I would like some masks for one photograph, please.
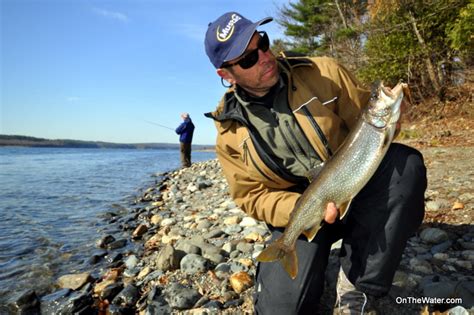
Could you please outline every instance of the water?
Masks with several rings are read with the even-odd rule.
[[[143,190],[152,185],[156,179],[153,174],[165,172],[179,167],[179,151],[175,150],[84,149],[0,147],[0,306],[5,304],[13,295],[26,289],[34,289],[41,295],[49,292],[59,275],[81,270],[95,248],[95,243],[100,236],[100,230],[107,224],[100,215],[112,210],[116,204],[126,205]],[[215,158],[215,152],[192,152],[193,162],[207,160]]]

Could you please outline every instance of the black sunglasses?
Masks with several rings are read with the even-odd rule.
[[[222,65],[221,68],[228,68],[239,64],[242,69],[248,69],[254,66],[258,62],[259,56],[258,50],[261,50],[263,52],[267,52],[269,48],[270,44],[268,35],[264,32],[258,32],[260,37],[256,49],[250,51],[242,58],[236,62]]]

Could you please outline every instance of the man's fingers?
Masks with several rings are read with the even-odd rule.
[[[331,224],[335,222],[338,215],[338,211],[336,205],[332,202],[331,202],[327,204],[327,209],[326,207],[325,215],[324,219],[326,222]]]

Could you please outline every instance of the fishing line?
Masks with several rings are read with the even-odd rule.
[[[173,128],[171,128],[167,126],[157,123],[146,120],[144,120],[145,122],[158,126],[174,131],[176,130]]]

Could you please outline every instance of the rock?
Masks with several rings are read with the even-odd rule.
[[[151,238],[147,240],[144,246],[147,249],[153,249],[159,247],[159,246],[161,242],[161,238],[162,236],[158,234],[153,235]]]
[[[106,248],[107,245],[115,241],[115,238],[111,235],[106,235],[96,242],[97,246],[100,248]]]
[[[176,244],[176,249],[184,252],[187,254],[195,254],[200,255],[201,253],[201,248],[190,243],[185,241],[186,242],[180,242]]]
[[[178,283],[173,283],[164,290],[165,298],[168,302],[172,308],[180,310],[189,309],[193,307],[198,301],[202,296],[195,290]]]
[[[141,224],[133,231],[132,236],[132,238],[139,238],[145,234],[148,230],[147,226],[143,224]]]
[[[63,305],[72,291],[71,289],[61,289],[59,290],[54,292],[50,294],[46,295],[41,298],[41,312],[44,314],[60,314],[60,310],[64,307]]]
[[[91,292],[71,291],[69,289],[65,289],[53,293],[47,296],[43,297],[41,304],[41,314],[93,314],[93,299],[90,293]]]
[[[203,235],[207,239],[217,238],[220,237],[225,234],[223,230],[219,228],[215,229],[214,229]],[[196,228],[199,230],[199,227]]]
[[[192,308],[197,301],[201,298],[201,296],[196,290],[188,288],[183,289],[169,297],[169,304],[174,308],[179,310],[188,309]]]
[[[434,283],[427,285],[423,288],[423,296],[442,298],[460,298],[462,301],[461,305],[465,307],[471,308],[474,304],[474,282],[470,281],[463,282],[445,281],[438,283]]]
[[[127,240],[125,239],[118,239],[120,240],[116,240],[110,243],[108,243],[106,247],[109,249],[116,249],[124,247],[127,243]]]
[[[208,260],[201,256],[196,254],[187,254],[187,255],[183,257],[180,263],[181,270],[185,273],[188,274],[194,274],[207,271],[208,265]]]
[[[113,304],[124,307],[129,307],[134,306],[134,305],[137,301],[139,297],[139,293],[137,288],[136,287],[132,285],[128,285],[120,291],[120,293],[113,299],[112,304]]]
[[[81,273],[79,274],[72,274],[61,276],[57,281],[58,286],[61,288],[68,288],[74,290],[76,290],[83,286],[83,285],[87,283],[92,282],[93,279],[89,273]]]
[[[150,222],[154,225],[159,225],[161,223],[162,219],[163,218],[159,215],[153,215],[150,220]]]
[[[410,259],[410,265],[412,269],[416,272],[418,272],[426,274],[432,274],[433,272],[433,270],[430,263],[424,260],[422,260],[417,258],[414,258]]]
[[[448,234],[444,231],[438,228],[425,228],[420,234],[421,239],[425,242],[431,244],[438,244],[442,242],[446,241],[449,239]]]
[[[102,289],[98,295],[102,300],[106,300],[111,301],[117,296],[117,294],[123,290],[123,284],[121,283],[112,283]]]
[[[249,217],[245,217],[241,220],[240,225],[240,226],[245,227],[250,227],[257,226],[258,224],[258,222],[253,218]]]
[[[451,247],[453,243],[451,240],[448,240],[444,242],[443,243],[432,246],[431,251],[432,254],[440,253],[445,251]]]
[[[163,271],[174,270],[179,268],[181,259],[183,256],[182,252],[176,251],[171,245],[167,245],[161,249],[156,260],[156,264],[159,269]]]
[[[20,314],[33,314],[39,312],[40,302],[39,298],[34,290],[26,290],[16,295],[13,299],[12,305],[16,310]]]
[[[243,253],[251,253],[253,249],[253,245],[249,243],[243,242],[239,242],[237,245],[236,249],[242,252]]]
[[[99,295],[101,295],[105,288],[110,285],[114,284],[117,282],[114,280],[108,279],[100,282],[96,283],[93,290],[94,294]]]
[[[230,284],[234,291],[239,294],[241,293],[253,285],[253,281],[251,277],[249,276],[247,272],[243,272],[234,273],[229,279]]]
[[[143,268],[138,274],[136,278],[138,279],[136,280],[142,280],[151,272],[151,268],[148,266],[147,266]]]
[[[131,269],[135,268],[139,261],[137,257],[135,255],[131,255],[126,258],[124,262],[127,269]]]
[[[166,218],[161,221],[161,226],[163,227],[175,225],[177,221],[175,220],[177,219],[171,218]]]
[[[241,217],[239,216],[233,216],[231,217],[225,218],[223,222],[226,225],[233,225],[237,224],[241,221]]]
[[[461,306],[457,306],[455,307],[450,309],[446,311],[446,314],[451,315],[469,315],[469,314],[468,310],[467,310]]]

